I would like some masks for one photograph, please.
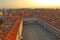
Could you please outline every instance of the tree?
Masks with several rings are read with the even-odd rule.
[[[2,18],[1,20],[0,18],[0,24],[4,23],[3,22]]]

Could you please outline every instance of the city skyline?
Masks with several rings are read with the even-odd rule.
[[[60,1],[58,0],[0,0],[0,8],[60,8]]]

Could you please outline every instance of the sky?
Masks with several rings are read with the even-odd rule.
[[[60,8],[60,0],[0,0],[0,8]]]

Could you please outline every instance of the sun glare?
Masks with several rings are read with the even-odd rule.
[[[58,0],[33,0],[34,3],[38,5],[60,5],[60,1]]]

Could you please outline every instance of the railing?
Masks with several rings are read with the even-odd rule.
[[[60,37],[60,30],[51,25],[40,19],[40,25],[44,28],[48,30],[58,37],[59,39]]]

